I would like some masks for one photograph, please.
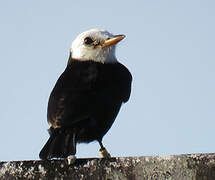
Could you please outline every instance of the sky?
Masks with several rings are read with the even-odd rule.
[[[92,1],[50,0],[23,0],[15,1],[0,1],[0,116],[0,161],[24,160],[39,159],[38,153],[48,139],[47,106],[49,95],[56,81],[65,68],[68,60],[71,43],[79,33],[94,28],[105,29],[115,34],[125,34],[126,38],[118,44],[116,55],[119,61],[128,67],[133,76],[132,92],[129,102],[123,105],[112,127],[102,141],[112,156],[143,156],[168,155],[194,153],[210,153],[215,151],[214,135],[215,119],[215,25],[215,1],[204,0],[182,0],[178,1],[166,0],[157,0],[149,1],[145,0],[119,1],[110,0],[106,1],[96,0]],[[77,148],[77,158],[100,157],[98,142],[93,142],[89,144],[80,144]]]

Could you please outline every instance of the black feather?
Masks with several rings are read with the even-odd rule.
[[[110,63],[104,64],[92,61],[81,61],[69,59],[70,62],[65,70],[59,78],[50,96],[48,106],[48,121],[51,125],[51,131],[49,139],[40,153],[40,159],[49,159],[55,157],[63,157],[63,158],[76,153],[76,142],[90,142],[96,140],[100,141],[110,128],[116,117],[123,102],[127,102],[130,96],[132,76],[126,67],[119,63]]]

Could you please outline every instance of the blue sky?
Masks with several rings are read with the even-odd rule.
[[[39,1],[22,0],[16,1],[9,0],[0,2],[0,80],[1,84],[0,95],[0,140],[1,144],[0,155],[0,160],[11,160],[38,159],[38,153],[48,138],[46,116],[47,101],[50,93],[56,81],[65,68],[69,54],[70,44],[79,33],[92,28],[105,29],[115,34],[126,34],[126,39],[119,43],[117,50],[118,60],[129,68],[133,76],[133,82],[131,98],[129,102],[123,106],[114,124],[105,137],[103,142],[113,156],[137,156],[211,152],[215,151],[214,135],[215,119],[215,32],[215,1],[191,0],[174,1],[170,0],[139,1],[135,0],[131,1],[72,1],[67,0],[59,1],[55,0]],[[99,157],[99,145],[94,142],[89,144],[78,145],[77,157]]]

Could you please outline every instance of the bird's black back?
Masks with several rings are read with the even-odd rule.
[[[51,125],[52,128],[73,129],[77,132],[77,142],[89,142],[95,140],[101,139],[110,128],[118,113],[122,103],[128,101],[130,95],[132,78],[130,73],[126,67],[119,63],[113,63],[103,64],[98,62],[86,61],[70,60],[70,62],[58,80],[50,96],[48,106],[48,121]]]

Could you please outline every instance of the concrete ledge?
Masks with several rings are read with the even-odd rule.
[[[136,157],[126,157],[106,159],[95,158],[93,159],[79,159],[72,165],[68,166],[64,160],[38,161],[22,161],[0,162],[0,179],[61,179],[84,180],[155,180],[159,179],[164,180],[215,180],[215,153],[210,154],[192,154],[184,155],[162,156]]]

